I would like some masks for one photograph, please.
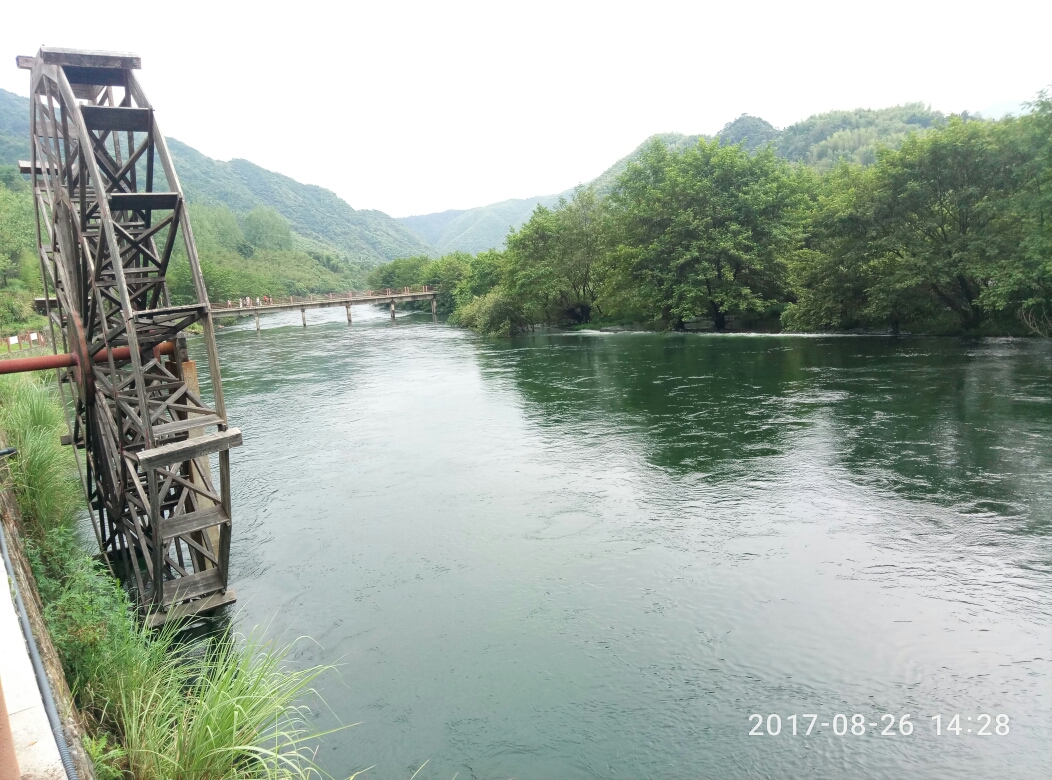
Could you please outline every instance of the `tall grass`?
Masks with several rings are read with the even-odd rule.
[[[52,385],[42,378],[24,375],[0,376],[0,429],[19,454],[9,459],[10,481],[22,513],[27,552],[44,603],[45,618],[80,710],[89,717],[92,734],[85,744],[101,780],[133,777],[139,780],[230,780],[264,778],[306,778],[316,774],[309,745],[319,737],[309,726],[307,711],[296,703],[313,692],[312,684],[327,667],[291,670],[284,667],[288,648],[274,645],[255,633],[242,640],[228,631],[211,638],[184,640],[174,625],[156,633],[139,624],[124,591],[91,556],[78,528],[85,512],[71,448],[63,447],[58,439],[66,424]]]
[[[21,374],[0,376],[0,427],[5,433],[9,446],[18,447],[18,455],[8,460],[12,483],[23,518],[38,537],[58,528],[71,526],[80,512],[84,501],[71,450],[60,446],[59,437],[66,427],[61,408],[45,383],[37,375]]]

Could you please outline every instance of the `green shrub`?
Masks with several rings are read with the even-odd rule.
[[[501,287],[496,287],[483,296],[479,296],[457,309],[450,318],[450,324],[463,326],[485,335],[494,336],[509,336],[519,334],[531,329],[532,325],[508,294]]]

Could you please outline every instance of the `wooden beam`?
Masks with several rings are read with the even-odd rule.
[[[150,109],[102,106],[85,106],[80,107],[87,129],[99,131],[123,131],[146,132],[151,128],[151,113]]]
[[[135,211],[158,210],[169,210],[174,209],[179,199],[178,193],[164,192],[147,192],[123,193],[113,192],[108,197],[111,211]]]
[[[23,160],[19,160],[18,163],[19,172],[22,174],[32,175],[34,173],[33,164],[29,161]],[[41,167],[38,162],[35,169],[35,173],[42,176],[51,172],[47,167]],[[56,175],[60,172],[56,170],[53,171]]]
[[[153,468],[174,462],[187,460],[211,453],[224,451],[242,444],[242,437],[240,429],[232,427],[227,430],[178,442],[145,449],[135,454],[140,465],[146,468]]]
[[[236,592],[232,589],[228,589],[223,593],[217,593],[205,598],[172,607],[166,612],[157,612],[151,613],[147,620],[148,625],[153,629],[163,625],[168,621],[186,619],[236,601]]]
[[[53,47],[41,47],[40,52],[40,57],[43,63],[52,65],[94,68],[125,69],[141,69],[141,57],[130,53],[111,52],[92,50],[82,50]]]

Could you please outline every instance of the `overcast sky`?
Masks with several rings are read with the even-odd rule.
[[[482,205],[505,199],[558,192],[592,178],[655,132],[713,133],[744,111],[782,127],[816,112],[922,101],[944,111],[979,110],[1029,99],[1052,79],[1048,32],[1052,27],[1052,2],[1045,0],[985,2],[792,2],[539,2],[311,2],[86,4],[13,2],[5,3],[0,49],[0,88],[27,95],[28,73],[14,69],[15,54],[32,54],[42,45],[133,51],[142,56],[141,78],[166,133],[219,160],[241,157],[297,179],[331,188],[356,208],[374,208],[398,216]]]

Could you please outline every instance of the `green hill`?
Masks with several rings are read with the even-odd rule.
[[[760,118],[744,114],[726,125],[717,136],[721,141],[732,144],[743,143],[746,149],[754,151],[770,143],[777,155],[794,162],[801,162],[825,170],[843,161],[867,165],[875,162],[878,147],[898,148],[910,132],[920,132],[945,124],[946,116],[920,102],[876,110],[860,109],[849,111],[833,111],[815,115],[780,130]]]
[[[896,149],[910,132],[921,132],[944,123],[945,116],[918,102],[877,110],[834,111],[816,115],[780,130],[761,118],[744,114],[726,125],[716,136],[725,144],[741,143],[752,152],[770,143],[778,156],[825,170],[842,161],[870,164],[876,161],[876,150],[881,145]],[[462,251],[472,253],[502,247],[509,230],[525,224],[536,205],[551,206],[573,193],[569,190],[560,194],[506,201],[472,209],[399,218],[400,222],[443,253]],[[618,177],[654,138],[659,138],[675,150],[694,144],[703,136],[663,133],[649,138],[591,182],[601,194],[609,191]]]
[[[29,106],[28,99],[7,91],[0,89],[0,165],[17,165],[18,159],[26,159],[29,155]]]
[[[261,206],[273,208],[288,220],[293,231],[302,237],[334,247],[356,262],[366,266],[405,256],[433,253],[432,247],[402,224],[382,212],[374,210],[355,210],[331,191],[314,185],[302,184],[286,176],[266,170],[246,160],[217,161],[174,139],[169,139],[169,145],[185,194],[190,202],[212,203],[226,206],[239,215]]]
[[[402,224],[380,211],[354,209],[332,192],[317,186],[300,183],[286,176],[266,170],[246,160],[217,161],[174,139],[167,139],[184,191],[190,203],[225,206],[240,217],[259,207],[273,208],[287,220],[302,247],[341,255],[351,263],[367,267],[399,257],[433,253],[433,248]],[[0,165],[15,165],[19,159],[28,159],[29,99],[0,89]]]
[[[397,220],[444,255],[458,250],[474,254],[482,251],[502,247],[509,230],[517,228],[526,222],[537,206],[554,207],[561,198],[570,198],[573,193],[572,189],[561,193],[522,199],[512,199],[481,207],[464,210],[453,210],[423,215],[398,218]],[[641,152],[646,142],[616,163],[590,183],[602,192],[608,191],[629,162]],[[697,141],[699,137],[670,133],[659,135],[671,148],[678,148]]]
[[[512,227],[517,227],[526,221],[538,205],[554,206],[561,195],[549,195],[534,198],[514,199],[466,210],[453,210],[426,215],[398,218],[400,223],[433,246],[440,255],[459,250],[473,253],[503,246],[506,235]]]

